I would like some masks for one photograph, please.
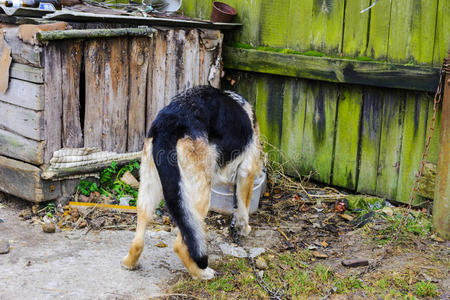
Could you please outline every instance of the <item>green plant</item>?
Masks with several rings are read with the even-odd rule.
[[[99,189],[96,183],[84,180],[81,180],[77,186],[76,189],[78,192],[86,196],[89,196],[92,192],[99,191]]]
[[[418,297],[434,297],[438,296],[438,293],[437,288],[433,283],[429,282],[419,281],[421,282],[417,282],[415,286],[415,291]]]

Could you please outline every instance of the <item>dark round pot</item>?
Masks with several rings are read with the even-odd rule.
[[[235,9],[232,7],[226,4],[221,2],[215,1],[213,4],[210,21],[214,22],[229,23],[237,13]]]

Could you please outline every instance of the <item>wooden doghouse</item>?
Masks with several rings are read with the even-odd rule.
[[[120,153],[139,151],[143,144],[147,130],[159,110],[166,105],[172,96],[188,87],[213,83],[220,74],[222,35],[220,30],[202,28],[201,24],[188,27],[150,27],[114,28],[100,24],[70,24],[77,29],[63,32],[41,32],[37,36],[40,41],[36,46],[25,43],[19,38],[18,26],[3,26],[3,39],[11,50],[12,62],[9,72],[9,85],[7,91],[0,94],[0,191],[35,202],[57,199],[60,195],[73,193],[74,184],[65,185],[65,181],[46,181],[41,178],[42,171],[48,164],[54,151],[63,148],[95,147]],[[96,30],[87,30],[86,28],[101,28]]]

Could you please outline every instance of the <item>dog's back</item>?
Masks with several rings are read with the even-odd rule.
[[[208,264],[203,226],[203,220],[208,211],[212,183],[217,174],[224,181],[237,182],[237,198],[241,200],[238,204],[238,211],[246,233],[250,231],[248,224],[248,204],[255,173],[260,171],[259,154],[259,140],[256,120],[250,105],[244,98],[232,92],[223,92],[214,88],[205,86],[190,89],[174,97],[169,105],[160,111],[149,131],[143,153],[141,175],[141,186],[138,199],[138,219],[140,208],[147,215],[151,214],[157,200],[155,194],[162,193],[169,211],[180,231],[174,249],[194,277],[206,278],[211,276],[206,269]],[[125,258],[124,264],[133,265]]]

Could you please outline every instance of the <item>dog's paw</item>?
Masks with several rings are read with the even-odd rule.
[[[247,224],[247,225],[242,226],[241,230],[240,231],[240,235],[244,236],[248,236],[250,234],[251,230],[251,226]]]
[[[138,263],[132,264],[131,261],[130,257],[128,255],[126,256],[125,256],[121,262],[121,266],[126,269],[129,270],[135,270],[139,268],[139,264]]]
[[[200,276],[195,276],[192,278],[196,279],[205,280],[209,280],[213,279],[215,275],[215,271],[212,269],[208,267],[207,268],[201,271],[199,275]]]

